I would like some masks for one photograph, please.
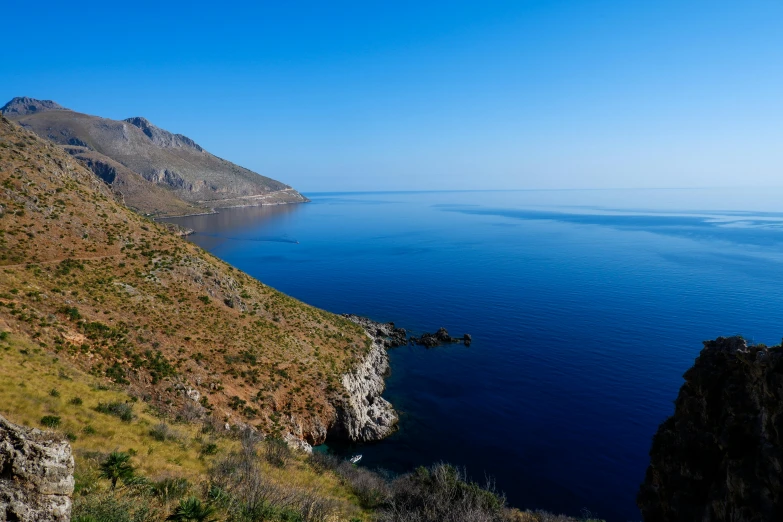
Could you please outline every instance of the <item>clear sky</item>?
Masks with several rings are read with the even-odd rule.
[[[783,185],[783,3],[779,1],[667,0],[523,1],[264,1],[241,5],[235,2],[11,2],[5,2],[0,74],[0,103],[22,95],[54,100],[74,110],[115,118],[143,115],[161,127],[188,135],[211,152],[305,191],[335,190],[576,188]]]

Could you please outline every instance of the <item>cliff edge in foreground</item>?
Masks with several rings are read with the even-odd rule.
[[[721,338],[704,342],[704,347],[692,368],[684,374],[685,381],[675,403],[675,413],[661,425],[654,438],[650,453],[651,461],[637,499],[645,521],[697,521],[702,522],[783,520],[783,347],[769,348],[762,345],[750,346],[740,337]]]
[[[66,522],[70,520],[71,510],[71,495],[74,489],[74,462],[68,442],[52,434],[15,425],[0,416],[0,521],[5,522],[17,521]]]

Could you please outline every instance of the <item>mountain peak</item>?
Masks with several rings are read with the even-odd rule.
[[[181,134],[174,134],[158,127],[145,118],[139,116],[125,119],[124,121],[141,129],[143,133],[149,137],[152,142],[161,147],[168,148],[179,147],[192,148],[202,153],[203,149],[191,139]]]
[[[15,97],[1,108],[0,111],[4,116],[21,116],[41,112],[53,110],[70,110],[62,106],[51,100],[40,100],[28,97]]]

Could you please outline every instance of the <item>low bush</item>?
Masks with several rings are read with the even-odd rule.
[[[489,522],[502,521],[505,517],[505,497],[496,492],[492,483],[481,486],[467,479],[464,472],[453,466],[441,463],[428,468],[420,467],[414,472],[395,479],[391,484],[391,495],[386,505],[379,511],[378,522],[405,522],[411,520],[453,522]]]
[[[211,486],[209,492],[210,500],[229,514],[227,522],[277,521],[282,522],[325,522],[336,519],[337,507],[334,501],[324,497],[316,491],[279,484],[267,479],[260,466],[256,440],[252,437],[242,437],[242,450],[230,454],[216,462],[210,472]]]
[[[50,428],[56,428],[60,426],[61,420],[60,416],[47,415],[42,417],[40,421],[41,425]]]
[[[132,406],[126,403],[120,402],[111,402],[109,403],[100,403],[96,406],[95,410],[101,413],[112,415],[117,417],[126,422],[131,422],[133,418]]]
[[[159,423],[152,428],[149,432],[149,435],[154,439],[158,441],[163,442],[177,440],[180,438],[180,435],[169,427],[166,423]]]
[[[180,477],[166,477],[159,480],[150,482],[150,491],[154,496],[159,497],[168,503],[173,500],[181,498],[190,491],[190,484],[187,479]]]
[[[273,465],[280,468],[285,467],[286,463],[291,457],[291,451],[286,441],[279,438],[268,438],[263,442],[264,454],[266,461]]]

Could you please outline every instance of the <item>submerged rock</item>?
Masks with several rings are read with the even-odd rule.
[[[16,425],[0,416],[0,522],[20,521],[25,522],[66,522],[70,520],[71,508],[71,498],[74,488],[74,463],[69,443],[59,437],[49,433]]]
[[[667,521],[719,522],[783,520],[783,351],[780,347],[750,346],[740,337],[721,338],[713,341],[707,341],[693,367],[684,374],[685,381],[676,400],[674,415],[662,423],[654,437],[650,454],[651,461],[637,498],[644,520],[648,522]]]

